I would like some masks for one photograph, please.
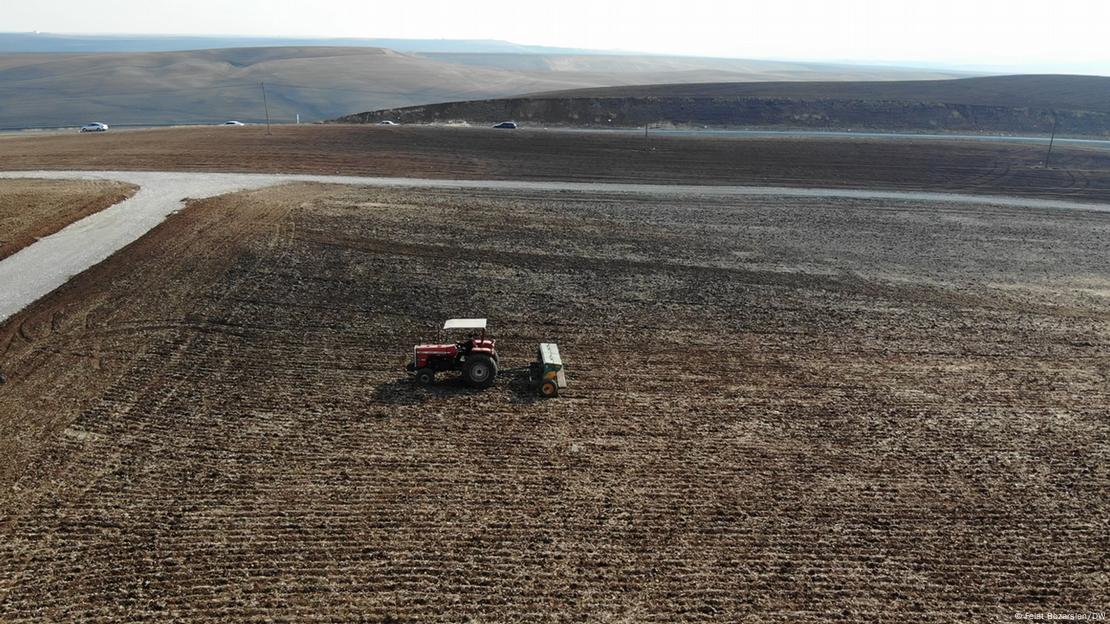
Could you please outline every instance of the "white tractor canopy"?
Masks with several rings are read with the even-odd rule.
[[[444,322],[443,330],[464,329],[485,329],[487,325],[487,319],[481,318],[483,319],[451,319]]]

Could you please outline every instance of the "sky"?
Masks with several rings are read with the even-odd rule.
[[[1110,75],[1110,0],[885,0],[632,1],[626,0],[562,0],[542,3],[471,0],[426,0],[404,3],[363,0],[96,0],[39,0],[35,2],[7,2],[0,19],[0,31],[15,32],[173,34],[388,38],[500,39],[522,44],[741,58],[928,65],[951,67],[1002,67],[1033,71],[1064,71]]]

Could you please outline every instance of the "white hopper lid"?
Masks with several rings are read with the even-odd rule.
[[[482,318],[480,319],[451,319],[446,321],[443,327],[444,330],[457,329],[485,329],[487,325],[487,319]]]

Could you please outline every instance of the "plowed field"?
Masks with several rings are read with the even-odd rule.
[[[660,198],[638,195],[382,190],[300,184],[195,202],[142,239],[0,326],[0,416],[0,621],[633,622],[999,622],[1021,613],[1068,613],[1106,610],[1110,336],[1110,215],[1094,213],[851,200]],[[571,385],[558,400],[538,401],[531,390],[507,379],[480,393],[448,381],[430,390],[414,387],[401,370],[412,345],[450,316],[488,316],[506,364],[525,364],[539,341],[559,342]]]
[[[72,223],[121,201],[135,192],[136,187],[126,184],[102,181],[6,180],[0,182],[0,260],[13,254],[41,237],[54,233]]]

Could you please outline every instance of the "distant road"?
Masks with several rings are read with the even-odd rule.
[[[653,136],[710,136],[766,138],[870,138],[900,140],[946,140],[1046,144],[1051,140],[1049,136],[1024,136],[953,134],[905,133],[865,131],[817,131],[795,130],[754,130],[695,128],[649,128],[648,133]],[[644,128],[590,128],[548,127],[544,130],[562,132],[589,132],[631,134],[644,134]],[[1110,139],[1089,139],[1056,137],[1056,144],[1082,145],[1105,149],[1110,149]],[[525,125],[521,128],[531,128]]]
[[[305,175],[178,172],[89,171],[0,171],[0,178],[99,179],[125,181],[139,186],[140,190],[129,199],[74,223],[53,235],[45,237],[0,262],[0,322],[66,283],[70,278],[94,266],[154,228],[172,213],[182,208],[186,197],[198,199],[233,192],[293,182],[312,182],[357,185],[438,189],[484,189],[526,191],[559,191],[605,193],[637,193],[665,196],[742,197],[746,196],[844,198],[868,200],[914,201],[1040,209],[1079,210],[1110,212],[1110,205],[1028,198],[948,193],[750,186],[712,186],[542,181],[466,180]]]
[[[778,130],[755,130],[700,128],[649,128],[649,136],[748,138],[856,138],[902,140],[966,141],[1036,144],[1047,145],[1051,139],[1047,136],[994,135],[914,133],[908,132]],[[644,128],[563,127],[522,124],[519,130],[576,133],[644,135]],[[41,136],[78,133],[78,128],[0,128],[0,136]],[[219,123],[199,124],[125,125],[112,126],[112,132],[175,128],[218,127]],[[1058,137],[1054,140],[1058,145],[1081,146],[1110,150],[1110,139],[1093,139]],[[421,127],[441,127],[455,129],[486,129],[487,125],[412,124]],[[260,126],[265,122],[248,122],[249,125]]]
[[[79,126],[70,127],[39,127],[17,128],[0,128],[0,136],[49,136],[56,135],[81,134]],[[109,124],[110,128],[108,132],[115,133],[157,129],[180,128],[215,127],[221,127],[223,123],[166,124],[157,124],[153,125],[145,124],[132,125],[128,124]],[[265,126],[265,122],[244,122],[248,125]]]

